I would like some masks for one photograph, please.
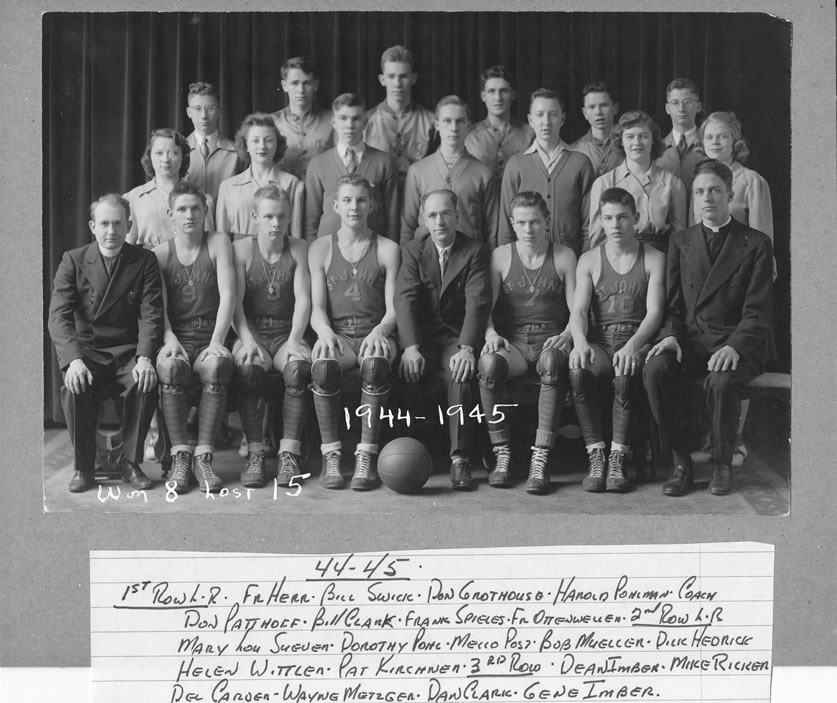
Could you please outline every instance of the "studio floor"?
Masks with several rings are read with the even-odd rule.
[[[142,468],[155,484],[145,492],[133,491],[129,484],[117,480],[101,482],[96,488],[80,495],[68,492],[68,483],[72,475],[72,449],[66,429],[52,429],[45,431],[44,452],[44,511],[143,512],[157,513],[190,512],[261,514],[279,511],[289,514],[450,514],[484,513],[529,514],[637,514],[658,515],[707,514],[780,516],[790,513],[789,466],[775,464],[784,460],[760,445],[749,445],[750,453],[743,466],[735,470],[735,491],[719,498],[706,491],[711,473],[710,465],[695,466],[695,490],[681,499],[663,496],[660,486],[666,477],[658,476],[656,481],[639,485],[629,494],[594,494],[583,491],[580,484],[586,473],[586,461],[581,440],[560,439],[550,458],[552,491],[544,496],[529,495],[525,490],[529,454],[522,449],[514,459],[517,483],[509,490],[489,487],[486,469],[478,468],[473,471],[478,486],[473,492],[457,492],[450,487],[447,459],[442,452],[434,452],[434,472],[419,494],[402,496],[383,486],[365,493],[348,490],[354,456],[344,451],[343,470],[348,486],[342,491],[325,489],[319,483],[320,455],[302,464],[301,471],[312,473],[297,490],[275,486],[272,480],[263,489],[242,489],[238,476],[246,461],[238,455],[237,447],[216,451],[214,466],[228,490],[210,497],[196,488],[180,497],[165,489],[159,463],[145,462]],[[267,470],[275,475],[277,459],[269,459]]]

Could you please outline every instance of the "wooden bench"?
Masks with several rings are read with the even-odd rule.
[[[765,372],[754,378],[747,384],[745,398],[764,397],[776,397],[780,398],[789,405],[791,392],[791,374],[779,372]],[[663,455],[660,445],[659,436],[656,425],[651,418],[652,471],[656,473],[667,468],[670,464],[671,458]],[[694,389],[702,389],[703,379],[691,379],[684,382],[684,386]],[[653,473],[649,478],[654,479]]]

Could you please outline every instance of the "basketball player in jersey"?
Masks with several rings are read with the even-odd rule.
[[[660,252],[637,241],[635,229],[639,218],[633,196],[622,188],[609,188],[600,195],[600,218],[607,240],[581,256],[577,267],[577,284],[570,322],[574,345],[570,358],[570,379],[574,402],[588,452],[589,472],[582,485],[584,490],[592,492],[628,492],[633,486],[624,471],[624,459],[629,446],[632,402],[642,390],[642,367],[652,339],[662,324],[665,292],[665,256]],[[612,411],[612,442],[608,462],[605,466],[605,444],[601,418],[600,397],[605,394],[604,384],[612,383],[614,396]]]
[[[308,271],[306,242],[288,235],[292,205],[287,193],[274,184],[258,188],[253,197],[253,219],[258,229],[257,237],[236,240],[232,245],[236,277],[236,304],[234,326],[239,338],[233,349],[237,377],[242,393],[240,411],[244,433],[247,439],[248,461],[240,477],[244,487],[262,487],[266,483],[262,400],[266,374],[274,369],[283,375],[285,390],[282,408],[283,434],[279,447],[278,485],[287,486],[300,473],[298,462],[301,451],[301,438],[306,409],[306,390],[310,380],[311,350],[303,339],[310,315],[310,280]]]
[[[192,471],[202,490],[215,493],[222,488],[222,481],[213,471],[212,460],[215,440],[225,409],[228,386],[234,368],[231,354],[224,344],[233,317],[235,281],[230,240],[224,233],[203,231],[208,205],[205,194],[197,186],[181,180],[172,189],[169,197],[170,209],[176,237],[154,248],[164,283],[165,313],[164,345],[158,353],[156,370],[161,387],[161,406],[171,444],[173,467],[171,479],[175,492],[184,493],[189,490]],[[197,444],[193,452],[188,442],[187,421],[189,410],[188,391],[196,380],[202,383]]]
[[[393,302],[396,278],[400,262],[400,250],[396,243],[369,230],[367,219],[372,206],[372,189],[368,181],[357,174],[349,174],[338,179],[334,207],[341,220],[340,228],[330,236],[323,236],[311,243],[308,256],[312,298],[311,326],[319,337],[313,348],[312,388],[322,441],[323,468],[320,479],[326,488],[339,489],[345,487],[341,472],[341,444],[339,436],[339,423],[342,416],[341,397],[341,376],[343,371],[359,366],[361,378],[361,406],[368,406],[369,413],[363,421],[351,486],[355,490],[370,490],[378,485],[376,462],[382,409],[388,397],[391,385],[391,364],[399,352],[395,338],[396,320]]]
[[[576,257],[570,248],[546,240],[546,225],[549,215],[548,205],[539,193],[526,191],[518,194],[511,202],[512,224],[518,240],[497,248],[492,253],[490,274],[494,304],[478,366],[481,402],[487,416],[497,415],[497,421],[489,425],[489,435],[496,458],[496,467],[489,475],[489,484],[496,487],[510,487],[511,431],[508,416],[493,412],[496,404],[503,403],[502,394],[507,379],[518,378],[534,368],[541,380],[538,408],[538,427],[531,457],[527,491],[534,494],[543,494],[549,491],[548,457],[555,441],[554,428],[560,417],[568,385],[569,353],[572,346],[572,337],[568,325],[575,286]]]

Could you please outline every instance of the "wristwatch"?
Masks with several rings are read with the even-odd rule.
[[[461,351],[467,351],[474,355],[475,351],[473,347],[469,345],[460,344],[458,346]]]

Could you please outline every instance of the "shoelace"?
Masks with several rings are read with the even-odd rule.
[[[496,457],[496,466],[494,470],[508,473],[511,460],[511,451],[509,446],[505,444],[501,445],[493,446],[493,451]]]
[[[604,453],[602,449],[595,449],[590,452],[590,477],[599,478],[603,476],[605,467],[604,457]]]
[[[338,451],[333,451],[328,453],[326,460],[326,475],[340,475],[341,459],[341,453]]]
[[[530,469],[530,477],[536,479],[543,479],[545,476],[546,468],[546,464],[548,456],[548,450],[542,447],[532,447],[533,452]]]
[[[623,465],[623,454],[620,452],[612,452],[610,457],[609,468],[609,473],[611,477],[620,479],[624,478]]]
[[[262,472],[264,463],[264,451],[254,451],[249,453],[247,472],[250,473]]]
[[[371,469],[371,457],[369,453],[358,449],[355,453],[356,459],[357,457],[355,472],[355,478],[367,478]]]
[[[201,474],[201,479],[207,482],[215,478],[213,470],[206,454],[198,456],[196,461],[198,470]]]
[[[281,467],[280,471],[284,474],[294,476],[298,474],[298,465],[295,456],[289,452],[282,452],[280,455]]]
[[[179,481],[188,480],[190,468],[191,468],[191,454],[188,452],[182,451],[176,453],[174,459],[174,464],[172,474],[172,480]]]

